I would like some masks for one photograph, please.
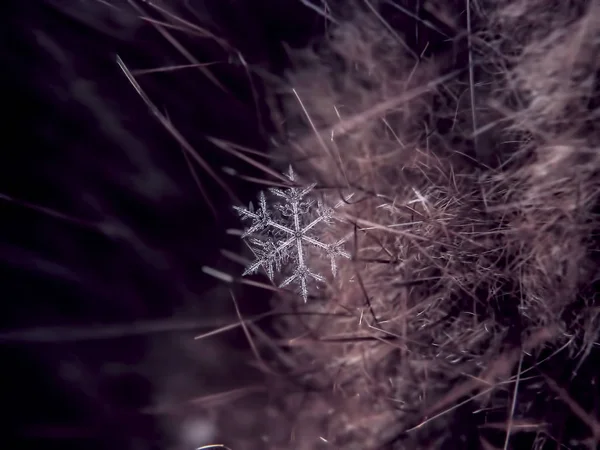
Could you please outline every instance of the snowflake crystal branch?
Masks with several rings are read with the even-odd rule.
[[[276,272],[281,272],[283,265],[291,261],[294,268],[293,273],[283,280],[278,287],[284,287],[292,283],[299,285],[304,301],[308,299],[308,281],[312,279],[323,283],[326,279],[321,275],[310,270],[307,264],[308,247],[313,247],[325,253],[330,260],[332,273],[335,278],[337,272],[336,257],[350,258],[350,254],[344,250],[343,245],[346,239],[341,239],[332,244],[326,244],[313,235],[318,224],[330,225],[334,217],[334,208],[327,207],[319,200],[315,209],[314,200],[307,198],[317,183],[313,183],[305,187],[293,187],[284,189],[270,188],[270,192],[283,200],[269,208],[264,192],[259,194],[259,208],[255,211],[251,203],[248,208],[234,207],[242,219],[249,219],[252,223],[243,233],[242,238],[248,238],[249,245],[256,258],[244,271],[243,276],[257,272],[261,267],[272,281]],[[286,176],[292,182],[297,181],[291,165]],[[341,206],[342,202],[335,206]]]

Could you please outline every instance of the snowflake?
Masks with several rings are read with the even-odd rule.
[[[316,185],[315,183],[305,187],[293,187],[285,189],[272,188],[268,190],[277,197],[282,198],[284,202],[274,203],[272,210],[268,206],[264,192],[259,193],[259,208],[255,211],[251,203],[248,208],[234,207],[242,219],[250,219],[253,223],[242,233],[242,238],[249,238],[250,247],[257,258],[244,271],[243,276],[257,272],[261,266],[270,279],[274,279],[275,271],[281,272],[282,266],[291,260],[294,268],[292,274],[283,280],[279,287],[284,287],[294,282],[299,285],[304,301],[307,302],[308,292],[307,282],[311,279],[325,283],[325,277],[310,270],[306,263],[309,246],[324,252],[330,258],[332,275],[335,277],[337,271],[336,257],[350,258],[350,254],[343,249],[346,237],[332,244],[323,243],[313,235],[316,226],[322,223],[330,225],[334,217],[334,208],[327,207],[319,200],[315,209],[314,200],[306,198]],[[291,165],[286,176],[292,182],[297,181]],[[343,200],[334,207],[341,206]],[[306,218],[311,217],[316,217],[311,220]]]

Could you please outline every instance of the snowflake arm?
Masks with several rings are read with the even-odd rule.
[[[252,239],[251,242],[255,246],[250,248],[257,259],[245,269],[242,275],[243,276],[257,272],[260,267],[262,267],[271,281],[274,277],[274,270],[273,266],[275,266],[275,270],[280,271],[282,262],[286,256],[282,254],[280,248],[276,246],[274,242],[270,241],[262,241],[258,239]]]
[[[308,295],[308,291],[307,282],[309,277],[321,282],[326,282],[325,278],[319,274],[313,273],[306,265],[299,266],[295,269],[293,274],[284,280],[278,287],[284,287],[297,280],[300,283],[302,296],[303,296],[304,302],[307,302]]]
[[[255,213],[251,203],[248,209],[240,207],[234,206],[234,208],[240,215],[244,219],[248,218],[252,219],[253,223],[244,233],[241,238],[244,238],[264,229],[264,228],[268,227],[271,221],[269,212],[267,207],[266,198],[262,191],[259,195],[259,209]]]

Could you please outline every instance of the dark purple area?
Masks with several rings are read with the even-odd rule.
[[[0,45],[0,58],[4,105],[3,149],[0,158],[0,194],[15,200],[0,199],[2,318],[0,398],[9,421],[3,423],[2,442],[11,442],[11,448],[84,448],[88,449],[165,448],[167,442],[154,417],[141,411],[150,405],[155,387],[138,366],[148,359],[154,345],[145,334],[97,339],[64,337],[65,330],[94,330],[98,327],[120,325],[133,330],[134,322],[180,317],[205,322],[215,317],[234,317],[231,302],[205,294],[220,284],[200,271],[202,265],[220,266],[233,273],[240,268],[224,261],[218,249],[241,250],[240,242],[222,231],[239,225],[226,195],[200,168],[196,172],[218,209],[219,220],[215,221],[194,180],[180,146],[154,118],[115,62],[117,53],[132,70],[188,63],[153,27],[133,22],[133,29],[106,19],[102,4],[92,1],[17,1],[3,12]],[[225,164],[252,175],[253,169],[208,143],[205,136],[213,136],[264,151],[271,128],[265,101],[255,102],[245,69],[239,64],[228,64],[228,54],[208,39],[195,39],[173,32],[197,60],[216,62],[210,70],[231,93],[218,88],[194,68],[140,78],[143,89],[218,174]],[[321,28],[324,22],[296,2],[199,2],[198,10],[215,31],[242,51],[247,62],[278,74],[287,64],[281,41],[293,46],[305,45],[311,33]],[[223,356],[223,368],[253,374],[243,361],[237,361],[234,350],[247,347],[242,333],[233,331],[219,338],[233,349]],[[268,298],[261,290],[235,291],[244,314],[265,310]],[[228,177],[232,190],[246,203],[255,196],[256,186]],[[191,361],[191,375],[218,389],[244,380],[213,380]],[[85,225],[106,220],[119,227],[122,237],[112,238]],[[60,326],[62,331],[16,337],[10,332]],[[42,206],[76,219],[77,224],[34,209],[25,204]],[[113,376],[104,372],[110,363],[128,369]],[[179,333],[162,332],[156,340],[178,340]],[[253,82],[261,99],[261,82],[255,75]],[[166,350],[165,365],[178,360]],[[282,3],[295,3],[292,10],[283,8]],[[192,339],[194,329],[180,339]]]

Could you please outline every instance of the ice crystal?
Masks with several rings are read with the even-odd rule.
[[[264,191],[259,194],[259,205],[256,212],[251,203],[248,208],[234,207],[242,219],[251,219],[251,224],[243,233],[242,238],[248,238],[249,245],[256,258],[244,271],[243,276],[254,273],[261,267],[272,281],[276,272],[281,272],[283,266],[289,263],[293,270],[291,274],[280,283],[281,288],[293,283],[298,284],[305,303],[308,296],[308,281],[312,279],[321,282],[326,281],[323,276],[310,270],[307,264],[308,250],[311,246],[323,252],[330,259],[332,275],[337,275],[336,257],[350,258],[350,254],[344,250],[343,245],[346,239],[341,239],[332,244],[327,244],[318,239],[314,233],[318,224],[330,225],[334,217],[334,208],[327,207],[319,199],[315,207],[315,201],[308,197],[316,184],[314,183],[305,187],[269,188],[270,193],[282,200],[269,207]],[[286,176],[292,183],[296,182],[296,175],[290,167]],[[340,202],[335,208],[344,203]]]

